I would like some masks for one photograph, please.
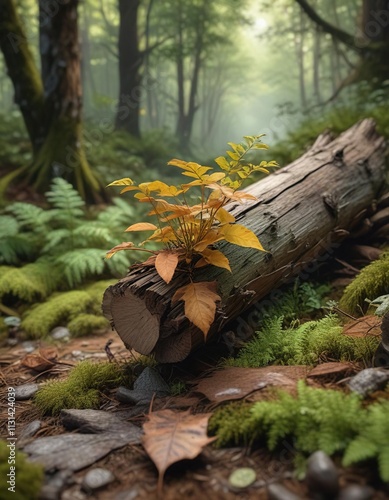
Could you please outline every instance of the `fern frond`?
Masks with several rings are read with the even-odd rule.
[[[20,226],[17,220],[13,217],[6,215],[1,215],[0,218],[0,238],[8,237],[10,236],[14,236],[18,234]]]
[[[55,262],[64,267],[64,272],[70,287],[80,283],[88,276],[95,275],[102,275],[104,268],[104,253],[102,250],[93,248],[87,248],[83,249],[78,249],[67,252],[65,254],[58,256],[55,260]]]
[[[37,338],[47,336],[54,327],[64,324],[81,314],[88,312],[88,309],[93,307],[93,299],[91,295],[84,291],[78,291],[76,290],[52,295],[45,303],[39,304],[29,309],[23,317],[21,327],[28,334]]]
[[[54,208],[49,211],[52,221],[53,218],[70,228],[76,227],[78,224],[78,218],[83,217],[85,204],[78,192],[74,189],[72,185],[60,177],[54,179],[51,186],[51,190],[45,193],[47,199]]]
[[[100,247],[98,246],[104,247],[108,244],[111,244],[113,239],[112,232],[112,227],[113,221],[104,224],[98,220],[96,221],[87,221],[80,224],[74,231],[74,236],[77,241],[79,247],[89,246]]]
[[[42,253],[45,254],[52,252],[58,254],[63,252],[63,249],[73,248],[73,233],[70,229],[64,228],[60,228],[58,229],[54,229],[45,234],[46,243],[42,249]]]
[[[119,278],[124,276],[127,272],[132,262],[134,262],[134,255],[131,259],[131,252],[119,252],[115,255],[115,259],[106,259],[105,262],[108,269],[112,275]]]
[[[7,207],[7,212],[12,213],[18,222],[21,227],[29,229],[32,232],[40,234],[46,230],[46,226],[51,217],[50,212],[30,203],[20,202],[15,202]]]

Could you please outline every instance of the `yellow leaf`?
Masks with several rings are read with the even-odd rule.
[[[137,223],[130,226],[125,230],[125,232],[136,231],[153,230],[157,230],[157,226],[153,225],[155,224],[145,222],[140,223]]]
[[[137,186],[128,186],[126,187],[120,191],[120,194],[122,194],[126,192],[135,190],[139,190],[139,187]]]
[[[269,149],[269,146],[263,143],[257,143],[253,145],[253,148],[256,149]]]
[[[194,250],[198,252],[203,252],[204,249],[208,246],[224,239],[224,236],[220,236],[219,231],[213,230],[209,230],[206,234],[202,240],[195,245],[194,246]]]
[[[235,143],[231,142],[226,143],[236,152],[237,152],[239,145]]]
[[[212,265],[226,269],[231,272],[231,268],[230,267],[228,258],[221,252],[218,250],[214,250],[207,248],[200,252],[202,256],[207,263]]]
[[[114,186],[121,186],[125,185],[126,186],[130,186],[134,184],[134,182],[132,179],[128,178],[121,178],[123,179],[116,180],[107,185],[107,187]]]
[[[239,154],[228,151],[227,150],[227,154],[231,157],[230,158],[237,161],[240,157]]]
[[[227,198],[233,200],[245,200],[243,199],[252,200],[257,200],[257,198],[251,194],[240,191],[235,191],[229,187],[228,187],[224,185],[220,185],[215,183],[212,183],[207,185],[207,187],[220,193]],[[220,196],[219,193],[218,196]]]
[[[169,283],[173,277],[176,268],[178,263],[179,257],[178,253],[171,251],[167,250],[159,253],[158,254],[155,261],[155,267],[158,273],[165,282]]]
[[[188,162],[181,160],[177,159],[173,159],[168,162],[168,165],[172,166],[176,166],[182,169],[186,170]]]
[[[185,316],[196,326],[203,332],[205,337],[206,337],[213,322],[215,317],[216,307],[216,302],[220,301],[221,297],[216,292],[217,287],[216,282],[198,282],[196,283],[191,283],[178,289],[172,299],[172,303],[179,301],[184,301],[185,307],[184,305]]]
[[[221,208],[218,209],[215,215],[215,217],[220,223],[221,224],[230,223],[234,223],[236,218],[225,209],[221,207]]]
[[[111,249],[111,250],[106,253],[106,258],[110,258],[117,252],[122,250],[135,249],[135,245],[131,242],[122,242],[121,244],[117,245]]]
[[[215,161],[221,169],[226,170],[228,171],[230,168],[230,166],[228,162],[225,157],[221,156],[217,158],[216,157]]]
[[[254,248],[263,251],[265,251],[258,239],[256,235],[250,230],[242,225],[236,224],[230,225],[225,225],[220,228],[220,233],[224,235],[225,240],[231,243],[244,247]]]
[[[173,242],[177,240],[177,238],[173,230],[170,226],[167,226],[157,230],[145,241],[154,241],[166,243],[169,242]]]

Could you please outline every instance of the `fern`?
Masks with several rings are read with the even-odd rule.
[[[243,347],[236,358],[227,360],[226,364],[230,366],[251,367],[264,366],[268,364],[316,364],[323,358],[334,360],[363,360],[370,359],[372,354],[378,345],[379,339],[374,337],[354,338],[343,335],[343,330],[339,318],[333,315],[329,315],[318,321],[311,321],[294,328],[295,324],[286,329],[282,330],[283,318],[275,318],[265,321],[261,330],[257,333],[255,338]]]
[[[69,227],[74,227],[77,223],[77,219],[84,216],[84,212],[85,202],[71,184],[59,177],[58,177],[53,180],[50,191],[46,192],[46,198],[54,208],[50,212],[51,218],[55,217],[60,221],[64,223]]]
[[[33,256],[36,251],[36,246],[34,240],[23,234],[19,234],[20,226],[16,219],[7,215],[2,215],[0,218],[0,263],[11,264],[16,264],[20,262],[20,259],[27,259]]]
[[[83,249],[78,249],[70,251],[56,258],[55,262],[63,266],[64,266],[64,272],[69,285],[71,287],[80,283],[87,277],[94,275],[102,275],[104,268],[104,254],[102,250],[91,248],[87,248]]]
[[[344,453],[343,462],[344,466],[370,459],[377,459],[381,478],[384,482],[389,480],[389,440],[387,432],[387,418],[389,410],[389,401],[378,401],[367,408],[363,407],[361,398],[354,394],[346,394],[340,391],[307,387],[304,381],[299,381],[297,391],[297,398],[285,392],[279,392],[277,401],[261,401],[250,406],[246,403],[233,403],[216,411],[210,420],[209,429],[218,436],[217,445],[222,446],[228,444],[248,443],[255,439],[266,439],[267,446],[271,451],[283,444],[285,439],[292,439],[299,459],[319,449],[330,455],[337,453]]]
[[[372,300],[381,295],[389,293],[389,252],[385,252],[378,259],[362,269],[355,279],[347,286],[338,306],[352,314],[357,314],[362,311],[365,304],[365,299],[368,298]]]
[[[38,234],[46,232],[48,223],[51,217],[50,212],[30,203],[20,202],[15,202],[7,207],[7,212],[12,213],[21,228],[26,229]]]

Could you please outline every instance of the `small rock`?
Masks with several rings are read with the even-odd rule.
[[[134,390],[137,390],[152,393],[157,393],[157,395],[170,395],[170,387],[161,376],[158,371],[150,367],[146,367],[139,376],[134,383]]]
[[[34,351],[35,350],[35,346],[33,342],[29,341],[24,341],[26,342],[22,342],[22,346],[24,350],[28,353],[30,353]]]
[[[7,345],[11,347],[12,347],[18,344],[18,342],[17,338],[7,338]]]
[[[229,482],[233,487],[238,488],[246,488],[256,481],[256,472],[251,468],[246,467],[242,467],[237,469],[233,471],[229,477]]]
[[[15,316],[9,316],[4,318],[4,324],[10,327],[19,327],[21,323],[21,319]]]
[[[79,350],[73,350],[71,353],[73,357],[81,357],[83,356],[83,352]]]
[[[384,387],[388,383],[389,379],[389,371],[383,369],[377,368],[368,368],[363,370],[356,375],[349,381],[348,385],[351,391],[355,392],[360,395],[364,397],[371,393]]]
[[[92,492],[101,488],[109,484],[115,480],[115,478],[111,471],[101,468],[95,468],[88,471],[84,477],[82,483],[82,488],[87,492]]]
[[[358,485],[350,485],[344,488],[341,492],[339,496],[338,500],[369,500],[373,497],[374,493],[374,489],[368,486]]]
[[[40,420],[34,420],[24,427],[19,436],[20,441],[21,440],[25,440],[35,435],[41,427],[42,423]]]
[[[70,335],[70,331],[67,328],[60,326],[53,329],[50,334],[53,339],[56,340],[65,340],[69,339]]]
[[[281,484],[277,483],[276,483],[269,485],[267,489],[268,495],[268,500],[301,500],[301,497],[298,496],[294,493],[290,491]]]
[[[170,394],[170,389],[168,385],[161,376],[154,368],[146,367],[139,376],[134,383],[134,390],[130,390],[122,386],[119,387],[116,393],[116,398],[123,403],[128,403],[136,405],[141,404],[146,404],[151,401],[154,395],[158,397],[163,397]]]
[[[42,488],[39,498],[42,500],[58,500],[64,488],[72,484],[73,483],[72,476],[72,471],[68,470],[62,470],[52,474],[47,474],[45,479],[45,483]]]
[[[135,488],[131,488],[130,490],[126,490],[119,493],[114,497],[114,500],[134,500],[138,497],[139,493],[139,490]]]
[[[335,499],[339,489],[339,475],[335,465],[329,456],[322,451],[315,451],[309,458],[307,464],[306,480],[309,490],[318,497]]]
[[[30,399],[35,395],[39,388],[38,384],[33,383],[31,384],[26,384],[19,386],[18,385],[15,389],[15,398],[17,401],[21,401]]]

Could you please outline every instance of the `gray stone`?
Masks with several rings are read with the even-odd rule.
[[[21,319],[19,317],[13,316],[8,316],[4,318],[4,324],[9,327],[19,327],[21,323]]]
[[[68,469],[73,471],[77,471],[93,464],[114,450],[130,444],[140,444],[140,435],[132,430],[117,433],[105,432],[98,434],[90,434],[68,433],[54,436],[38,438],[32,442],[23,447],[23,451],[30,455],[30,461],[41,463],[46,470],[61,470]]]
[[[21,343],[24,350],[28,353],[30,353],[34,351],[36,347],[35,343],[34,343],[30,341],[25,341]]]
[[[322,451],[315,451],[309,458],[307,464],[306,480],[309,490],[313,493],[315,498],[335,498],[339,489],[339,475],[336,466],[328,455]]]
[[[18,385],[15,389],[15,399],[19,401],[27,400],[32,398],[35,395],[39,388],[38,384],[33,383],[31,384],[26,384],[19,386]]]
[[[95,468],[88,471],[84,477],[82,483],[82,489],[87,492],[92,492],[101,488],[109,484],[115,480],[115,478],[111,471],[101,468]]]
[[[126,490],[119,493],[114,497],[114,500],[134,500],[138,497],[139,493],[139,490],[135,488],[131,488],[130,490]]]
[[[374,493],[374,489],[368,486],[353,484],[355,485],[350,485],[344,488],[341,492],[339,496],[338,500],[369,500],[373,497]]]
[[[116,397],[120,402],[134,404],[145,404],[151,401],[154,395],[158,397],[163,397],[170,394],[170,388],[158,372],[158,371],[150,367],[146,367],[139,376],[134,383],[134,389],[130,390],[122,386],[117,389]]]
[[[360,395],[364,397],[371,393],[384,387],[388,383],[389,379],[389,371],[379,368],[368,368],[363,370],[356,375],[349,381],[348,385],[351,391],[355,392]]]
[[[113,413],[100,410],[95,410],[87,409],[83,410],[73,409],[62,410],[60,414],[63,426],[68,430],[77,430],[83,433],[101,433],[105,432],[116,433],[132,433],[135,439],[136,435],[140,439],[142,433],[141,429],[133,424],[126,421]]]
[[[56,340],[65,340],[69,339],[70,335],[70,331],[65,327],[60,326],[53,329],[50,334],[53,339]]]
[[[34,420],[25,426],[21,432],[19,436],[20,441],[21,440],[25,440],[30,438],[36,434],[41,427],[42,423],[40,420]]]
[[[276,483],[269,485],[267,489],[268,496],[268,500],[301,500],[301,497],[290,491],[281,484],[277,483]]]
[[[72,471],[68,470],[62,470],[50,475],[46,475],[44,484],[41,490],[40,496],[40,500],[59,500],[61,493],[65,487],[70,486],[74,482],[72,478]]]

